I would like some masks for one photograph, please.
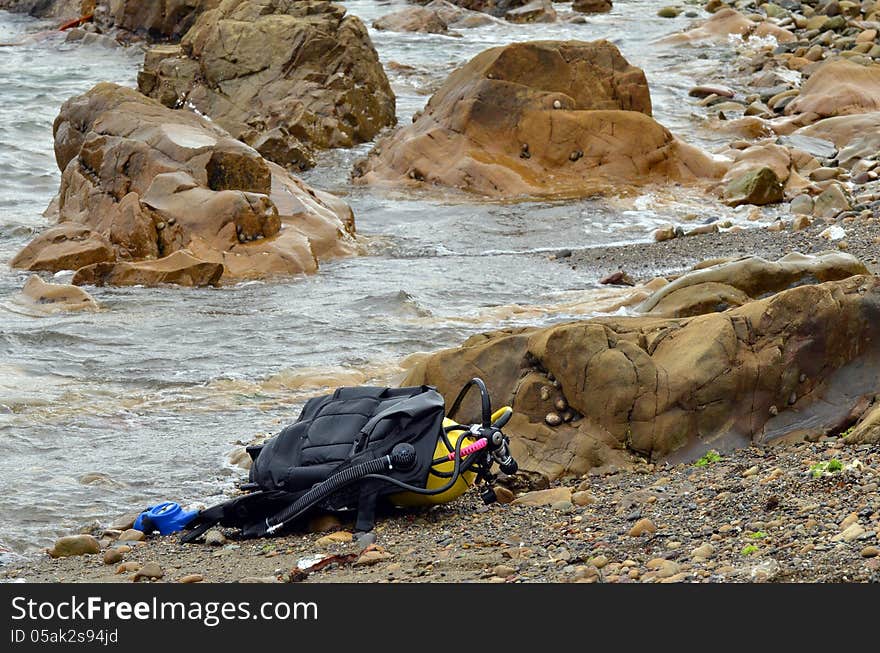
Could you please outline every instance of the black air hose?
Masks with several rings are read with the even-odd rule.
[[[297,517],[306,510],[343,487],[366,476],[387,470],[392,466],[391,457],[386,455],[380,458],[358,464],[334,475],[314,487],[303,495],[287,508],[266,520],[267,534],[273,533]]]

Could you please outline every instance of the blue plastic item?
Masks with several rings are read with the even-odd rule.
[[[134,524],[133,528],[149,534],[157,529],[162,536],[182,530],[185,526],[197,516],[198,511],[184,511],[179,504],[172,502],[164,502],[149,508],[138,516]]]

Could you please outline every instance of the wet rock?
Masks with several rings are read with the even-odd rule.
[[[10,267],[35,271],[46,271],[55,272],[63,270],[75,270],[86,265],[115,260],[115,255],[109,242],[101,235],[84,226],[73,223],[65,223],[42,232],[10,261]]]
[[[479,10],[473,11],[444,0],[433,0],[424,7],[435,12],[449,27],[457,29],[464,29],[478,27],[496,23],[495,19],[484,13],[484,9],[477,6],[471,7]],[[505,3],[506,8],[525,3],[521,0]],[[468,2],[469,8],[472,3]]]
[[[676,238],[678,234],[677,233],[676,229],[673,225],[669,225],[669,226],[658,229],[653,233],[653,238],[655,242],[662,242]]]
[[[137,79],[140,91],[172,107],[184,105],[194,108],[277,164],[302,169],[311,165],[312,150],[353,146],[373,139],[381,129],[395,123],[395,98],[364,24],[356,16],[347,16],[344,6],[327,2],[280,0],[227,0],[211,11],[201,14],[181,42],[181,54],[163,59],[145,58],[145,67]]]
[[[658,10],[657,15],[662,18],[675,18],[682,13],[683,9],[681,7],[673,6],[666,6]]]
[[[735,92],[728,87],[713,85],[699,85],[689,89],[689,96],[693,97],[702,98],[714,95],[714,96],[732,98],[735,96]]]
[[[514,23],[541,23],[556,22],[558,18],[555,10],[550,0],[533,0],[519,7],[507,11],[504,15],[506,21]]]
[[[119,536],[118,541],[127,541],[136,542],[143,541],[146,537],[145,532],[132,528],[126,530]]]
[[[239,279],[317,271],[317,259],[354,253],[353,218],[349,207],[336,198],[309,187],[193,112],[169,110],[130,89],[105,82],[65,103],[55,124],[55,151],[62,177],[57,219],[65,223],[64,232],[48,231],[27,246],[15,260],[21,265],[52,270],[89,267],[89,283],[143,278],[144,282],[202,282],[212,279],[221,265],[224,278]],[[181,268],[181,257],[169,258],[182,250],[205,264],[188,270]],[[69,254],[70,240],[87,247],[88,256]]]
[[[193,287],[212,286],[218,284],[224,271],[224,266],[220,263],[208,262],[195,257],[185,250],[180,250],[162,259],[135,263],[124,262],[110,263],[99,263],[80,268],[73,277],[73,284],[81,285],[103,286],[107,285],[120,286],[143,286],[150,287],[166,284]]]
[[[744,204],[764,205],[783,201],[783,186],[775,172],[770,167],[762,167],[739,175],[730,179],[724,190],[724,201],[731,206],[737,206]]]
[[[769,22],[755,22],[734,9],[729,7],[724,7],[715,12],[709,19],[682,33],[663,38],[661,42],[674,44],[683,43],[694,43],[706,41],[717,42],[727,42],[730,36],[739,36],[745,38],[754,35],[759,37],[772,36],[780,43],[785,43],[797,40],[793,33]]]
[[[136,520],[140,513],[127,513],[112,520],[108,526],[109,529],[124,531],[132,528]]]
[[[82,535],[65,536],[58,539],[47,553],[53,558],[77,556],[100,553],[101,548],[97,539],[91,535],[81,534]]]
[[[570,488],[562,487],[549,489],[534,491],[523,494],[517,497],[512,503],[515,505],[540,506],[549,506],[561,502],[571,502],[572,496],[572,492]]]
[[[628,535],[632,537],[639,537],[645,534],[652,534],[656,532],[656,527],[652,520],[648,518],[641,518],[630,528]]]
[[[572,3],[572,9],[577,12],[584,13],[605,13],[611,11],[613,4],[611,0],[574,0]]]
[[[448,34],[449,30],[447,24],[436,11],[426,7],[408,7],[401,10],[381,17],[373,22],[373,27],[378,30],[398,32],[410,32],[425,33]]]
[[[29,306],[41,312],[73,311],[84,310],[97,310],[99,306],[98,302],[85,291],[72,285],[47,283],[34,274],[28,279],[19,295],[15,297],[15,301]]]
[[[633,286],[636,284],[627,273],[623,271],[618,271],[606,276],[599,281],[600,284],[607,285],[620,285]]]
[[[608,178],[616,180],[614,187],[673,182],[695,184],[719,177],[725,166],[681,142],[651,118],[651,101],[644,73],[626,62],[615,47],[606,41],[584,42],[536,41],[487,49],[451,75],[415,121],[380,141],[365,160],[358,162],[354,175],[359,183],[409,185],[421,182],[454,187],[494,197],[582,196],[609,192]],[[522,143],[529,143],[528,158],[523,158]],[[586,153],[572,161],[571,155],[576,152]]]
[[[563,422],[562,418],[559,414],[554,412],[550,412],[545,415],[544,420],[549,426],[557,426]]]
[[[124,30],[134,35],[153,40],[179,39],[187,32],[200,14],[219,5],[221,0],[151,0],[147,3],[140,0],[113,0],[107,4],[108,9],[105,14],[99,14],[99,20],[104,28],[113,27]]]
[[[124,555],[120,549],[112,548],[105,551],[103,555],[103,561],[105,565],[108,565],[120,563],[124,559]]]

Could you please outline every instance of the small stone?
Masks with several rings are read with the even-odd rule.
[[[365,550],[355,562],[355,566],[371,566],[386,560],[390,559],[394,556],[379,547],[376,548]]]
[[[580,506],[585,506],[596,502],[596,500],[590,492],[586,491],[580,491],[574,492],[571,496],[571,501],[573,505]]]
[[[158,222],[156,225],[156,230],[159,231],[164,230],[166,226],[166,223],[164,222]]]
[[[844,530],[853,524],[859,522],[859,516],[856,512],[852,512],[840,522],[840,529]]]
[[[812,225],[812,221],[810,217],[806,215],[797,215],[792,222],[791,227],[791,231],[801,231],[811,226]]]
[[[866,532],[865,530],[860,524],[856,523],[851,525],[838,534],[831,538],[832,543],[841,541],[846,542],[851,542],[857,539]]]
[[[53,558],[77,556],[100,553],[101,548],[97,539],[91,535],[81,534],[83,535],[66,536],[59,538],[55,543],[53,547],[48,553]]]
[[[837,178],[841,172],[839,168],[823,167],[812,170],[809,174],[810,179],[817,182],[825,181]]]
[[[519,496],[512,503],[515,505],[540,506],[551,506],[560,502],[566,502],[571,503],[572,495],[571,489],[566,487],[554,488],[529,492]]]
[[[223,533],[216,529],[211,529],[206,533],[205,538],[205,544],[211,546],[222,546],[227,542],[227,538],[223,534]]]
[[[140,513],[129,513],[116,518],[108,525],[108,529],[123,531],[133,528],[135,522]]]
[[[515,496],[513,492],[507,488],[502,486],[495,486],[493,489],[498,503],[505,504],[511,503],[515,498]]]
[[[204,581],[203,575],[196,573],[185,575],[178,580],[179,583],[186,584],[198,583]]]
[[[814,201],[808,194],[800,194],[792,199],[789,206],[789,209],[792,214],[807,216],[812,214],[814,207]]]
[[[759,470],[758,466],[752,466],[743,472],[742,475],[745,478],[751,477],[757,475],[757,474]]]
[[[546,386],[542,386],[540,391],[541,401],[547,401],[550,399],[551,391],[550,387]]]
[[[108,565],[120,563],[123,559],[123,553],[119,549],[113,548],[105,551],[103,555],[103,560],[104,564]]]
[[[607,565],[608,565],[609,561],[607,557],[603,555],[600,555],[592,558],[588,561],[591,565],[595,566],[597,569],[601,569]]]
[[[876,546],[866,546],[861,550],[860,555],[865,558],[875,557],[880,556],[880,549]]]
[[[563,398],[558,398],[554,404],[557,410],[561,411],[565,411],[568,407],[567,401]]]
[[[669,578],[679,573],[680,569],[680,565],[674,561],[661,558],[656,558],[646,562],[646,568],[655,572],[658,578]]]
[[[119,541],[134,541],[132,542],[142,541],[146,538],[145,533],[139,530],[131,528],[124,531],[119,537]]]
[[[634,537],[638,537],[646,533],[655,533],[657,529],[654,523],[648,518],[640,518],[629,531],[629,536]]]
[[[581,581],[591,579],[595,579],[599,576],[599,572],[597,568],[593,566],[579,565],[574,568],[574,580]]]
[[[549,412],[545,417],[545,421],[548,425],[552,426],[556,426],[562,423],[562,419],[560,415],[554,412]]]
[[[516,574],[517,570],[512,567],[504,565],[496,565],[492,570],[493,575],[497,577],[503,578],[507,578]]]
[[[715,550],[713,546],[709,543],[705,543],[700,546],[692,550],[691,554],[692,558],[697,559],[708,559],[714,554]]]
[[[141,564],[137,562],[132,561],[122,563],[118,566],[115,572],[117,575],[126,573],[135,572],[141,568]]]
[[[679,7],[671,6],[667,6],[661,8],[657,13],[658,17],[667,18],[675,18],[681,13],[683,9]]]
[[[164,577],[164,571],[158,563],[154,562],[147,562],[136,572],[133,578],[134,582],[138,582],[142,579],[158,579]]]
[[[553,101],[553,108],[558,110],[562,108],[562,104],[560,100],[557,99]]]
[[[670,240],[676,238],[676,232],[674,226],[670,225],[656,230],[653,234],[653,238],[655,242],[662,242]]]
[[[322,547],[326,547],[338,544],[348,543],[352,541],[353,537],[352,533],[345,531],[336,531],[320,538],[316,541],[316,545]]]

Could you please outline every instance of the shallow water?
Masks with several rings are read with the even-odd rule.
[[[22,312],[12,299],[29,275],[8,268],[8,260],[48,222],[41,214],[57,190],[60,178],[53,156],[51,126],[62,102],[105,79],[134,87],[140,51],[63,44],[63,37],[54,36],[25,45],[0,49],[0,319],[0,545],[25,553],[84,523],[163,500],[212,502],[238,474],[227,466],[224,456],[237,444],[294,419],[304,398],[332,385],[398,380],[403,356],[456,344],[473,332],[504,325],[545,323],[583,313],[601,293],[584,273],[548,259],[548,251],[645,240],[655,227],[688,213],[743,219],[743,215],[698,197],[654,197],[499,205],[451,194],[386,192],[348,185],[351,163],[370,148],[324,153],[319,166],[304,176],[312,184],[344,195],[354,208],[358,229],[370,242],[370,256],[326,264],[318,275],[285,282],[243,284],[221,289],[93,289],[101,311],[37,317]],[[665,0],[619,1],[611,14],[588,17],[587,24],[497,25],[462,31],[463,38],[371,32],[397,94],[399,122],[406,123],[448,72],[488,46],[530,39],[610,39],[631,62],[647,70],[657,120],[688,141],[711,149],[723,140],[702,128],[686,92],[698,75],[718,65],[729,49],[660,49],[651,41],[685,26],[691,18],[659,19],[655,13]],[[16,41],[42,26],[28,19],[0,12],[0,42]],[[344,3],[367,22],[407,3],[357,1]],[[559,311],[494,309],[494,306],[560,306]],[[415,66],[418,75],[397,72],[391,61]],[[87,485],[81,481],[89,473],[106,475]]]

